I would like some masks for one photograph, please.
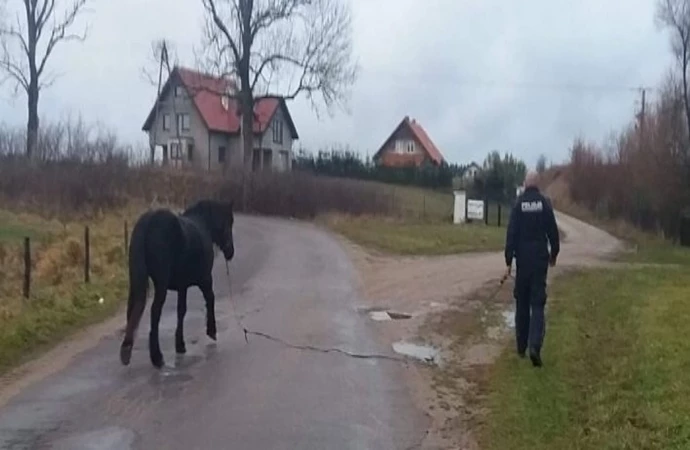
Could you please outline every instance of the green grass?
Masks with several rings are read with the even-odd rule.
[[[439,255],[483,251],[498,251],[503,248],[505,236],[505,228],[493,226],[487,226],[480,224],[455,225],[451,223],[408,222],[389,220],[378,218],[358,218],[332,217],[327,222],[329,227],[357,244],[388,253],[404,255]]]
[[[630,259],[645,262],[671,262],[681,267],[653,267],[581,271],[556,280],[550,294],[547,315],[547,331],[543,353],[545,365],[540,371],[514,355],[512,341],[491,371],[487,386],[489,414],[480,430],[483,449],[673,449],[690,448],[690,385],[686,381],[690,363],[690,284],[690,252],[648,244]]]
[[[381,184],[383,189],[388,190],[395,205],[402,218],[411,219],[433,221],[451,221],[453,214],[453,205],[454,197],[451,192],[439,191],[414,187]]]
[[[123,229],[125,217],[131,221],[132,214],[126,211],[110,214],[88,223],[91,233],[91,282],[85,285],[83,267],[84,258],[83,235],[85,222],[75,221],[64,225],[44,220],[37,216],[0,211],[0,302],[0,374],[56,344],[63,338],[87,325],[97,322],[109,316],[119,308],[126,297],[126,279]],[[27,299],[22,297],[23,263],[22,241],[28,234],[32,239],[31,253],[32,263],[31,296]],[[104,303],[98,302],[102,296]]]

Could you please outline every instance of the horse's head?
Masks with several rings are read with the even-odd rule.
[[[224,255],[226,261],[230,261],[234,256],[234,249],[233,228],[234,222],[233,205],[232,201],[228,202],[220,202],[217,204],[218,208],[214,215],[214,224],[212,227],[213,231],[212,231],[214,243],[219,246]]]
[[[202,200],[195,204],[183,213],[185,215],[194,215],[200,217],[205,222],[213,243],[219,247],[223,253],[227,261],[231,260],[234,255],[233,227],[234,223],[233,206],[233,201],[226,202],[207,200]]]

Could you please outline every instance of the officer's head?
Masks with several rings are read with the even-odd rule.
[[[526,175],[524,181],[524,185],[523,183],[524,188],[533,187],[537,187],[539,176],[538,178],[538,173],[534,171],[529,171]]]

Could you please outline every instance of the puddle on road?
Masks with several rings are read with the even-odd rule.
[[[375,310],[369,312],[369,316],[372,320],[377,321],[403,320],[412,318],[412,315],[407,313],[398,312],[383,310]]]
[[[375,321],[387,321],[391,320],[391,318],[387,312],[385,311],[373,311],[369,313],[370,318]]]
[[[393,349],[396,353],[411,357],[430,363],[438,364],[440,361],[440,354],[438,350],[430,346],[415,344],[403,341],[398,341],[392,344]]]

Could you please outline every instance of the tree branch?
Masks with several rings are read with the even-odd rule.
[[[207,12],[211,13],[212,20],[215,25],[221,32],[225,37],[229,45],[232,50],[235,61],[240,61],[240,53],[238,48],[229,30],[219,15],[215,4],[216,0],[202,0],[203,5]]]
[[[59,42],[76,40],[79,41],[85,41],[88,29],[81,35],[67,33],[68,28],[72,25],[85,4],[87,0],[75,0],[71,8],[66,13],[62,21],[58,23],[52,28],[50,37],[43,57],[38,67],[37,72],[39,76],[43,73],[47,60],[52,53],[55,47]],[[46,0],[51,2],[51,5],[48,9],[48,14],[42,17],[43,22],[37,22],[37,26],[43,28],[48,18],[54,13],[54,4],[55,0]]]

